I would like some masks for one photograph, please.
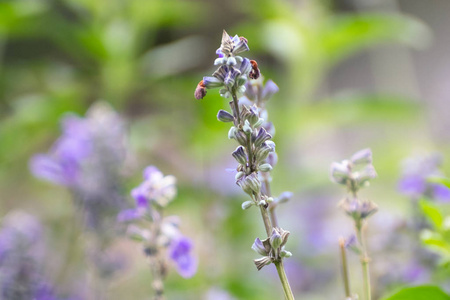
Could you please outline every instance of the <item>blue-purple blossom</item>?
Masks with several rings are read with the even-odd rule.
[[[42,228],[40,223],[31,215],[21,212],[14,211],[5,216],[2,221],[2,226],[0,230],[0,299],[20,299],[55,300],[57,299],[51,286],[46,280],[41,271],[42,267],[40,263],[43,257],[44,245],[42,241]]]
[[[150,202],[161,207],[165,207],[176,195],[176,189],[175,185],[176,181],[175,177],[170,175],[166,176],[154,166],[149,166],[144,170],[143,175],[144,181],[130,192],[135,201],[135,208],[127,209],[120,212],[117,218],[121,222],[126,222],[141,218],[150,212],[151,207]]]
[[[440,184],[432,183],[428,182],[428,178],[434,176],[442,176],[442,175],[439,169],[442,163],[442,159],[440,155],[435,154],[428,156],[409,158],[403,162],[403,174],[398,183],[398,188],[399,192],[414,199],[416,199],[425,196],[441,201],[446,202],[450,201],[450,189],[447,187]]]
[[[169,256],[171,260],[175,263],[177,270],[180,275],[185,278],[190,278],[196,273],[197,269],[197,261],[195,257],[191,254],[192,248],[192,244],[191,240],[183,236],[173,239],[170,245],[169,250]]]

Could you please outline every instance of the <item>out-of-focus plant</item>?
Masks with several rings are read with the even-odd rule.
[[[447,269],[448,274],[450,277],[450,215],[445,215],[443,208],[439,207],[438,205],[425,200],[421,200],[420,203],[421,208],[431,225],[431,228],[422,230],[421,235],[421,239],[426,248],[438,254],[440,258],[440,263],[443,268]]]
[[[349,160],[345,160],[339,163],[333,163],[331,167],[331,179],[336,183],[346,186],[348,194],[340,204],[345,213],[353,219],[355,227],[357,242],[352,238],[347,241],[347,247],[360,255],[363,277],[363,299],[367,300],[371,300],[371,288],[369,268],[370,256],[369,258],[365,237],[363,234],[367,224],[367,218],[374,214],[377,210],[377,205],[373,202],[369,200],[363,200],[358,196],[358,192],[361,188],[369,185],[371,179],[376,178],[377,174],[372,164],[372,153],[370,149],[364,149],[354,153]],[[344,278],[346,294],[347,299],[354,299],[350,292],[348,278]],[[346,268],[345,253],[342,257],[344,270]],[[345,271],[344,276],[348,273]]]
[[[167,255],[174,264],[179,274],[186,278],[192,277],[197,272],[197,260],[191,253],[193,245],[190,239],[182,235],[179,229],[179,219],[175,216],[163,216],[164,209],[174,198],[176,194],[175,177],[171,176],[164,176],[155,166],[150,166],[145,169],[143,174],[144,180],[139,186],[132,190],[131,194],[135,200],[136,207],[124,210],[118,214],[118,221],[123,222],[132,222],[137,224],[129,224],[127,232],[131,238],[142,242],[144,253],[148,259],[152,274],[152,287],[154,291],[154,300],[164,300],[164,280],[167,274]]]
[[[26,213],[18,211],[12,211],[2,219],[0,231],[0,299],[22,299],[53,300],[62,299],[57,297],[51,282],[46,278],[45,270],[42,261],[48,250],[45,246],[42,226],[34,217]]]
[[[264,88],[262,80],[255,84],[251,84],[248,80],[260,78],[260,72],[257,62],[237,55],[249,50],[247,38],[237,36],[231,37],[227,32],[223,31],[221,46],[216,52],[218,57],[213,64],[219,66],[212,76],[203,77],[196,89],[194,95],[196,99],[204,98],[208,89],[221,87],[220,96],[233,99],[229,102],[232,113],[221,109],[217,115],[219,121],[233,124],[228,133],[228,139],[234,139],[240,144],[232,154],[239,164],[237,168],[236,183],[252,199],[241,204],[244,211],[254,206],[259,207],[267,236],[263,241],[257,238],[251,248],[263,257],[254,261],[258,270],[272,263],[276,266],[286,299],[295,299],[283,266],[283,259],[292,256],[285,248],[290,232],[279,227],[275,212],[276,205],[287,201],[291,197],[291,193],[285,193],[275,201],[272,196],[269,184],[271,178],[269,173],[276,162],[275,143],[271,141],[274,130],[272,124],[267,120],[268,115],[264,105],[270,96],[278,91],[278,87],[270,80]],[[238,98],[238,93],[245,93],[245,97],[241,102]]]
[[[34,155],[30,161],[30,171],[37,177],[59,185],[65,186],[72,193],[74,203],[80,213],[78,217],[83,220],[84,225],[87,230],[91,246],[86,246],[86,253],[95,267],[96,276],[102,281],[108,280],[119,269],[123,267],[123,263],[117,255],[111,254],[108,248],[117,232],[116,219],[117,213],[125,207],[125,200],[121,193],[121,170],[124,166],[125,157],[127,150],[125,128],[125,124],[118,114],[112,110],[110,106],[105,103],[97,103],[87,113],[85,118],[74,115],[67,115],[62,120],[62,135],[54,144],[48,153]],[[98,293],[103,294],[101,286]],[[100,299],[104,295],[97,295]]]

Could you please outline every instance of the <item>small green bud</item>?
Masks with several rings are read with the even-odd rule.
[[[266,163],[259,165],[258,169],[262,172],[268,172],[272,170],[272,166],[270,164]]]
[[[252,201],[246,201],[241,204],[243,205],[241,205],[243,210],[246,210],[250,208],[250,207],[254,205],[254,202]]]
[[[239,172],[235,175],[235,179],[236,181],[243,177],[245,174],[245,173],[241,171]]]
[[[245,123],[243,127],[243,131],[247,134],[250,134],[252,131],[252,129],[248,120],[245,120]]]
[[[264,122],[264,119],[263,118],[259,118],[259,119],[254,125],[255,128],[259,128]]]
[[[236,138],[235,135],[237,128],[233,126],[232,126],[229,131],[228,133],[228,137],[229,139],[233,139]]]
[[[288,251],[284,250],[281,250],[280,252],[280,256],[286,258],[288,258],[292,256],[292,253]]]
[[[279,248],[282,243],[282,237],[274,227],[272,234],[270,238],[270,243],[273,249],[275,250]]]

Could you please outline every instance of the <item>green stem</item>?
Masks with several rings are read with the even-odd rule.
[[[364,240],[362,230],[362,223],[356,224],[357,237],[361,246],[362,250],[361,259],[361,263],[363,275],[363,283],[364,295],[363,299],[366,300],[371,300],[371,289],[370,282],[369,263],[369,259],[366,246]]]
[[[269,203],[269,207],[268,208],[270,217],[272,224],[273,227],[279,227],[278,222],[278,221],[275,210],[277,205],[275,204],[277,203],[271,202],[273,203]],[[266,189],[266,194],[268,197],[272,197],[270,186],[270,183],[268,178],[266,178],[264,179],[265,191]]]
[[[284,262],[280,259],[281,260],[277,261],[274,263],[277,269],[280,280],[282,284],[286,300],[295,300],[294,296],[291,289],[288,279],[286,275],[283,263]]]
[[[260,205],[259,208],[260,206],[261,213],[265,228],[266,232],[268,237],[270,237],[272,233],[272,225],[266,208],[265,207]]]
[[[237,118],[237,124],[234,124],[237,126],[241,124],[240,116],[240,112],[239,109],[237,96],[235,91],[233,91],[231,92],[233,99],[233,107],[234,105],[233,113],[235,114],[234,117]]]
[[[342,269],[342,273],[344,284],[346,298],[350,298],[351,297],[350,286],[348,271],[347,259],[346,256],[345,243],[343,238],[339,238],[339,243],[341,255]]]

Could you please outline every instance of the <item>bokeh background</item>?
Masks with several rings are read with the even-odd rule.
[[[351,222],[336,205],[346,192],[329,181],[329,163],[346,158],[359,149],[370,147],[374,154],[374,164],[379,176],[361,195],[378,203],[379,211],[370,221],[368,232],[369,247],[372,251],[372,277],[376,299],[406,284],[433,283],[448,289],[448,276],[432,256],[425,265],[416,261],[416,248],[421,248],[418,230],[414,230],[415,202],[398,191],[403,159],[439,153],[442,158],[441,173],[450,175],[450,116],[448,100],[450,96],[450,35],[450,2],[443,0],[390,0],[280,1],[270,0],[228,1],[148,0],[15,0],[0,2],[0,213],[2,219],[19,211],[33,215],[42,225],[43,256],[41,269],[60,297],[98,298],[86,253],[89,238],[68,189],[34,178],[29,169],[29,159],[36,153],[47,151],[60,134],[60,120],[68,111],[84,116],[91,105],[99,101],[107,102],[126,122],[128,155],[121,173],[122,186],[120,192],[132,204],[129,190],[140,183],[142,168],[151,164],[178,178],[178,195],[167,211],[180,216],[184,233],[195,241],[194,251],[199,261],[199,272],[191,279],[183,279],[172,269],[167,280],[167,299],[280,299],[281,289],[273,265],[257,272],[252,261],[258,255],[249,249],[255,237],[264,235],[264,230],[256,210],[242,211],[241,203],[248,199],[234,184],[234,174],[225,170],[236,165],[230,155],[236,145],[227,138],[228,126],[216,120],[217,111],[228,104],[213,90],[200,102],[192,95],[199,80],[214,71],[213,63],[223,30],[248,38],[250,50],[246,56],[257,60],[264,77],[277,83],[281,91],[267,104],[271,119],[276,128],[275,140],[279,161],[273,172],[272,190],[276,195],[286,190],[294,192],[293,200],[279,209],[280,224],[291,233],[288,249],[294,254],[287,262],[288,274],[295,293],[301,299],[343,299],[343,289],[339,275],[338,237],[348,237],[352,230]],[[111,246],[123,262],[123,267],[104,287],[105,299],[151,299],[150,273],[139,245],[119,233]],[[362,289],[357,256],[349,254],[353,287],[357,293]]]

